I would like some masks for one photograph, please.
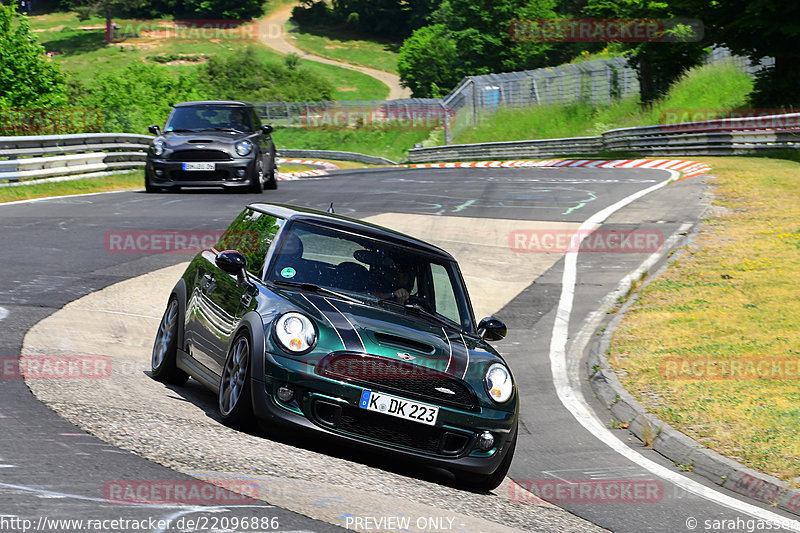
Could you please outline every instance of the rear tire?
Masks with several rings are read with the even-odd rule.
[[[515,427],[513,440],[508,444],[509,448],[497,469],[491,474],[477,474],[459,471],[455,472],[456,478],[465,485],[469,485],[472,489],[482,491],[490,491],[498,487],[504,480],[512,462],[516,445],[518,431],[518,427]]]
[[[175,296],[171,296],[159,326],[154,344],[151,361],[151,373],[154,380],[177,385],[182,385],[188,380],[189,375],[177,367],[177,351],[178,329],[180,325],[180,315],[178,302]]]

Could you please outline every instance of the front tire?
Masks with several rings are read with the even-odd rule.
[[[515,427],[513,440],[509,443],[509,448],[497,469],[491,474],[477,474],[466,472],[455,472],[456,478],[461,482],[474,490],[483,491],[490,491],[498,487],[503,481],[509,469],[512,462],[516,445],[518,431],[518,427]]]
[[[151,362],[151,376],[158,381],[178,385],[184,384],[190,376],[176,366],[179,319],[179,306],[176,297],[172,296],[169,301],[159,326],[152,353]]]
[[[258,167],[253,178],[253,180],[249,188],[248,187],[248,192],[258,194],[263,193],[264,187],[263,179],[264,181],[263,163],[259,162]]]
[[[276,166],[274,162],[274,156],[273,159],[273,163],[267,180],[264,185],[264,189],[271,190],[277,190],[278,186],[276,175],[277,171]]]
[[[160,188],[153,185],[149,178],[145,177],[145,191],[148,193],[154,193],[161,192]]]
[[[254,420],[252,408],[252,398],[250,384],[252,353],[248,333],[242,333],[237,336],[232,344],[230,351],[225,361],[220,382],[218,400],[218,406],[223,423],[229,426],[237,428],[243,428],[252,424]]]

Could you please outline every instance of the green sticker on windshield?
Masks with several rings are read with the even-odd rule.
[[[290,267],[286,267],[281,270],[281,276],[285,278],[292,278],[296,275],[296,271],[294,268]]]

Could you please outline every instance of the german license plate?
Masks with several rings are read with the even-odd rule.
[[[368,389],[363,389],[359,405],[359,407],[365,409],[428,425],[435,425],[438,414],[439,408],[437,407],[408,400],[385,394],[372,391]]]
[[[191,162],[189,163],[183,163],[181,168],[185,171],[215,171],[215,163],[209,162]]]

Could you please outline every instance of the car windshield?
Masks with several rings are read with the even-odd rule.
[[[473,331],[472,320],[465,289],[455,262],[422,250],[314,224],[295,222],[284,231],[281,243],[266,279],[280,285],[286,285],[325,292],[335,296],[331,291],[364,301],[424,317],[428,320],[457,327],[466,331]]]
[[[209,130],[232,131],[250,132],[254,131],[253,125],[246,107],[239,106],[204,105],[206,106],[175,107],[166,125],[165,131],[200,131]]]

